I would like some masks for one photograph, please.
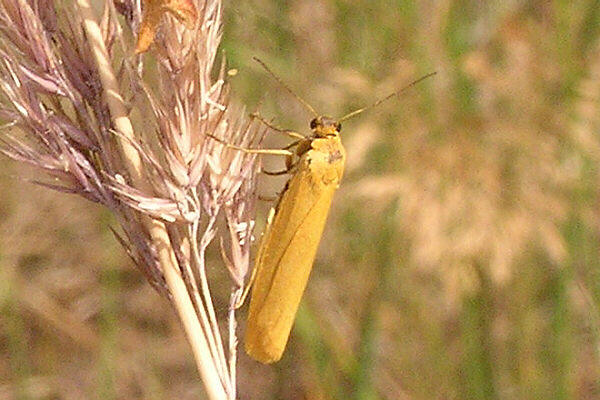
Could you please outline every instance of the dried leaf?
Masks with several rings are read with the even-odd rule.
[[[192,30],[197,18],[197,10],[192,0],[144,0],[144,11],[136,48],[136,53],[142,53],[148,50],[154,39],[158,25],[162,17],[166,12],[170,12],[174,17],[188,28]]]

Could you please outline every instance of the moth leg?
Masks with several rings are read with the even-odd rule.
[[[249,294],[250,290],[254,283],[257,273],[257,268],[255,265],[252,269],[251,275],[249,280],[241,296],[235,304],[234,307],[236,310],[240,308],[244,303]]]
[[[283,149],[258,149],[246,148],[230,144],[219,138],[211,134],[207,134],[207,138],[208,137],[224,145],[229,148],[244,152],[244,153],[253,154],[281,155],[291,157],[295,153],[285,148]]]
[[[270,176],[278,176],[288,174],[290,174],[295,164],[293,161],[294,156],[293,158],[290,154],[286,154],[286,169],[278,171],[272,171],[262,170],[260,171]],[[290,150],[290,149],[298,146],[303,140],[297,140],[279,150]]]
[[[261,116],[258,112],[253,112],[255,113],[250,114],[251,118],[257,119],[258,120],[273,131],[284,134],[298,140],[306,139],[306,136],[296,132],[286,129],[280,128],[272,124]]]
[[[234,307],[238,309],[242,306],[246,299],[250,291],[250,290],[254,283],[257,275],[257,268],[256,263],[252,269],[252,272],[249,280],[240,299],[236,303]],[[269,213],[267,220],[267,225],[265,229],[265,233],[270,228],[275,214],[275,210],[276,209],[272,208]]]
[[[258,198],[261,201],[272,202],[276,201],[279,197],[280,196],[267,196],[259,195]]]
[[[244,292],[240,298],[235,304],[235,308],[236,310],[242,306],[246,300],[246,297],[248,297],[248,293],[250,293],[250,289],[254,283],[258,269],[255,264],[247,284]],[[265,233],[270,229],[273,222],[273,218],[275,218],[275,208],[271,208],[271,211],[269,211],[269,215],[267,218],[267,225],[265,229]]]
[[[289,169],[284,169],[286,170],[274,171],[261,170],[261,172],[267,175],[272,176],[278,176],[285,175],[290,173]]]
[[[302,139],[296,140],[282,148],[284,150],[288,150],[299,145],[302,142],[306,140],[306,138],[304,138]]]

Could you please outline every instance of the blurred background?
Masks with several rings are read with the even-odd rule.
[[[337,117],[369,104],[433,70],[438,74],[382,105],[344,123],[342,137],[348,152],[346,175],[337,194],[298,319],[282,362],[265,367],[240,354],[239,399],[600,399],[600,264],[598,196],[600,141],[600,1],[542,1],[242,0],[225,2],[224,46],[230,67],[239,71],[231,80],[234,98],[281,126],[307,133],[311,116],[251,58],[259,57],[317,110]],[[0,399],[199,399],[204,394],[187,344],[172,310],[144,281],[109,231],[109,213],[81,200],[24,183],[32,175],[2,157],[0,183]],[[261,195],[270,196],[281,190],[282,181],[268,178],[261,183]],[[272,134],[268,146],[282,146],[287,140]],[[213,249],[213,268],[222,268],[217,249]],[[277,169],[282,160],[268,159],[264,163]]]

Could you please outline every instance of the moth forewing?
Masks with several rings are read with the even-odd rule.
[[[261,241],[255,267],[257,271],[253,285],[245,339],[246,352],[260,362],[267,363],[278,361],[281,357],[286,346],[300,301],[308,280],[334,194],[342,178],[345,160],[345,151],[336,130],[333,135],[314,139],[308,142],[310,146],[308,151],[304,151],[295,167],[295,171],[281,196],[272,219]]]

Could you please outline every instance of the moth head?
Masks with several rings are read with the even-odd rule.
[[[338,120],[328,116],[318,116],[311,120],[310,127],[316,137],[338,136],[341,129],[341,124]]]

